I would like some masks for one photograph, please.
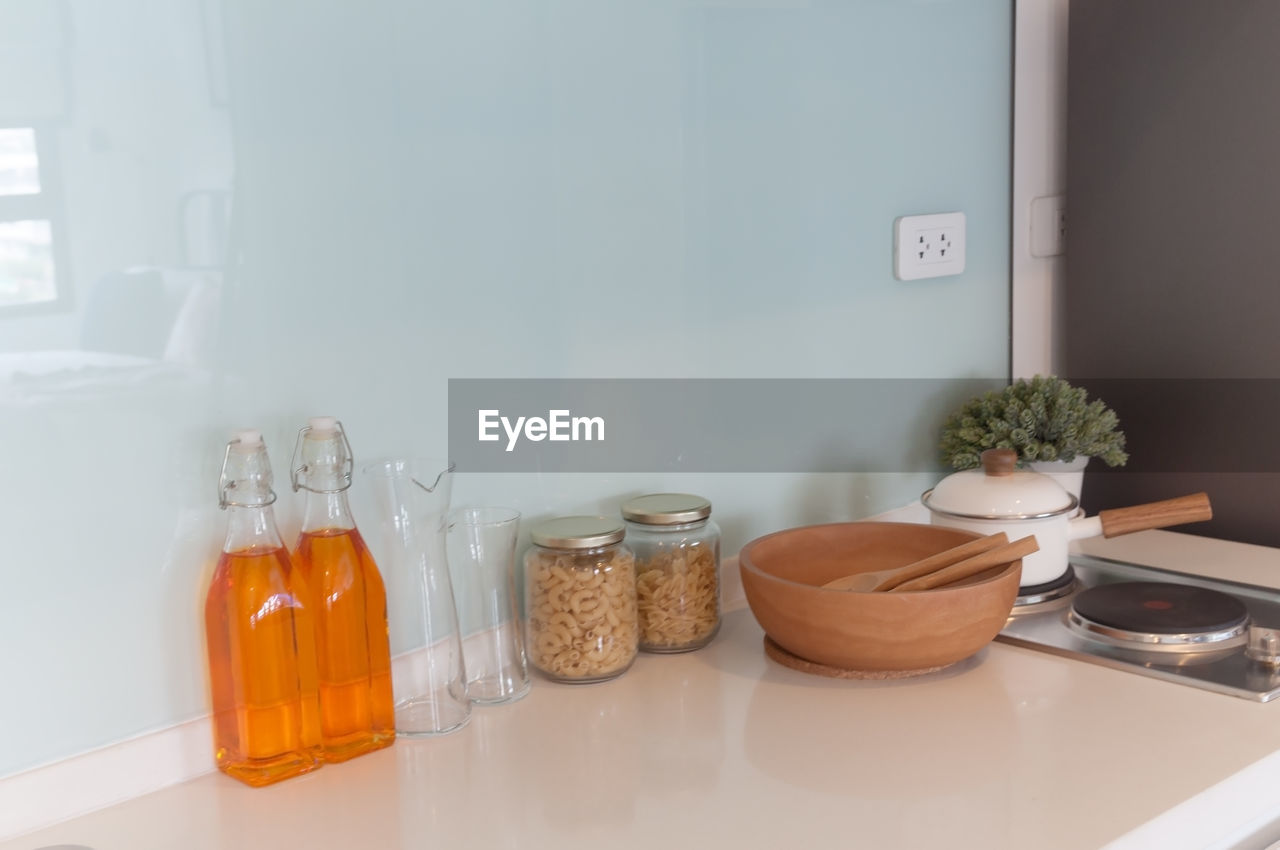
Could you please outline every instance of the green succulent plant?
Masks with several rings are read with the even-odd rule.
[[[940,445],[943,461],[955,469],[979,467],[981,453],[988,448],[1011,448],[1017,450],[1020,462],[1073,460],[1080,455],[1099,458],[1109,466],[1120,466],[1127,462],[1124,433],[1119,430],[1117,415],[1100,400],[1089,400],[1085,391],[1058,377],[1038,375],[1031,379],[1019,379],[1001,391],[991,391],[969,400],[945,421]]]

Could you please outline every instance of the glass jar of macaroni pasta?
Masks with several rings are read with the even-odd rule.
[[[638,651],[638,633],[634,555],[622,542],[626,528],[620,520],[603,517],[577,516],[552,519],[531,529],[532,546],[524,554],[527,652],[531,666],[555,681],[581,683],[603,681],[617,676],[629,669]]]
[[[640,648],[649,652],[668,653],[689,651],[704,646],[715,636],[720,624],[719,600],[720,530],[710,518],[712,504],[702,497],[688,494],[652,494],[631,499],[622,506],[622,514],[627,523],[626,541],[635,554]]]

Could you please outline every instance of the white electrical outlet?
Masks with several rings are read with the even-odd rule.
[[[948,213],[900,217],[894,221],[894,274],[898,280],[912,280],[963,274],[965,267],[965,215],[961,212]]]
[[[1064,254],[1066,235],[1066,204],[1064,195],[1036,197],[1031,203],[1030,214],[1030,252],[1033,257],[1045,258]]]

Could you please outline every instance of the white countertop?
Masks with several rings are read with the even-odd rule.
[[[513,705],[476,709],[469,727],[448,736],[422,741],[399,740],[392,748],[267,788],[253,790],[215,773],[1,844],[0,850],[71,844],[102,850],[278,850],[283,847],[377,850],[454,847],[498,848],[807,847],[1097,848],[1173,809],[1198,822],[1200,834],[1172,827],[1191,846],[1205,846],[1203,829],[1220,836],[1239,824],[1214,822],[1187,802],[1280,749],[1280,703],[1258,704],[997,643],[949,671],[899,683],[835,681],[797,673],[765,659],[761,631],[748,610],[729,612],[717,640],[699,652],[673,656],[642,655],[626,676],[599,685],[565,686],[538,680],[527,699]],[[1085,544],[1090,553],[1280,586],[1280,551],[1161,532]],[[1179,846],[1166,837],[1148,845],[1135,832],[1126,846]],[[1270,783],[1250,811],[1280,796]]]

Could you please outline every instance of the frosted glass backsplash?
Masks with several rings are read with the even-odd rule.
[[[445,452],[446,380],[457,377],[998,377],[1008,374],[1011,0],[474,0],[343,0],[10,0],[0,6],[0,129],[0,178],[0,454],[4,459],[5,594],[0,598],[1,776],[205,713],[202,599],[223,526],[214,495],[222,446],[233,427],[262,427],[275,465],[282,528],[291,541],[298,526],[287,466],[296,431],[312,414],[341,416],[358,456]],[[755,535],[794,524],[861,517],[907,502],[932,482],[923,475],[655,475],[459,475],[454,503],[510,504],[532,521],[554,514],[612,511],[641,492],[679,488],[710,497],[730,552]],[[899,215],[953,210],[968,215],[968,268],[962,277],[904,283],[892,279],[892,220]]]

